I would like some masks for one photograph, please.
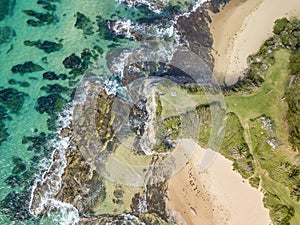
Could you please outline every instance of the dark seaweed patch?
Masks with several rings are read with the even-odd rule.
[[[25,171],[26,169],[26,164],[22,161],[23,160],[19,157],[14,156],[12,160],[14,164],[14,168],[12,169],[12,173],[15,174],[19,174]]]
[[[19,73],[23,74],[26,73],[30,73],[40,71],[45,69],[39,65],[32,62],[33,61],[29,61],[22,64],[19,64],[12,67],[11,70],[14,73]]]
[[[79,57],[73,53],[73,54],[68,57],[64,59],[63,64],[66,67],[64,68],[75,70],[80,70],[82,67],[82,62],[80,58],[81,57]]]
[[[95,50],[101,55],[104,53],[103,47],[102,49],[99,45],[96,45],[92,48]]]
[[[14,113],[16,113],[20,111],[25,101],[26,97],[28,97],[28,95],[15,89],[11,88],[5,88],[7,89],[0,90],[0,102]]]
[[[0,27],[0,45],[2,44],[11,42],[12,40],[16,35],[15,30],[8,26],[3,26],[5,27]]]
[[[37,104],[35,108],[39,113],[43,113],[54,114],[61,111],[66,103],[67,103],[66,99],[65,99],[58,94],[49,94],[51,95],[39,97],[37,101]]]
[[[38,4],[42,5],[44,9],[48,10],[49,11],[56,11],[56,5],[50,3],[49,1],[45,0],[38,0],[37,3]]]
[[[31,84],[25,81],[18,81],[14,79],[9,79],[8,82],[9,84],[14,85],[19,85],[21,87],[29,87],[30,85]]]
[[[76,15],[76,21],[75,26],[78,30],[79,29],[83,30],[83,33],[87,35],[91,35],[94,34],[93,27],[91,20],[86,16],[83,14],[79,12],[77,12]]]
[[[109,20],[105,20],[102,16],[98,15],[96,18],[96,20],[98,28],[97,33],[98,33],[100,37],[106,40],[110,40],[117,41],[118,39],[110,30],[108,26],[108,24]]]
[[[28,152],[29,151],[39,152],[44,151],[45,147],[44,147],[47,141],[47,135],[43,132],[36,136],[27,136],[23,137],[22,142],[22,144],[30,144],[28,148]]]
[[[63,44],[50,41],[42,41],[40,40],[36,41],[32,41],[26,40],[24,43],[24,45],[29,46],[34,46],[42,50],[47,53],[51,53],[57,51],[59,51],[62,47],[63,49]]]
[[[8,194],[0,203],[0,208],[2,213],[18,221],[23,221],[32,217],[28,211],[28,210],[30,195],[30,190],[25,190],[21,192],[14,191]]]
[[[41,87],[41,90],[45,91],[47,93],[67,93],[71,90],[70,89],[59,84],[52,84],[45,86]]]
[[[39,20],[31,20],[33,19],[27,20],[27,24],[33,26],[41,26],[53,24],[58,22],[59,20],[57,16],[53,14],[48,12],[46,13],[40,13],[36,12],[33,10],[24,10],[23,12],[27,15],[33,17],[34,17]]]
[[[15,2],[17,0],[1,0],[0,15],[0,21],[2,21],[7,15],[12,14],[13,8],[14,10]]]
[[[59,78],[60,77],[53,72],[51,71],[47,71],[49,72],[45,72],[43,75],[43,79],[52,80],[58,80]]]
[[[7,109],[6,111],[5,107],[0,105],[0,146],[2,142],[6,141],[9,136],[9,132],[8,134],[7,129],[5,126],[5,120],[11,120],[11,118],[8,114]]]

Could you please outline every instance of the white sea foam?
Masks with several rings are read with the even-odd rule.
[[[149,9],[156,13],[160,13],[164,7],[168,4],[169,0],[117,0],[117,2],[122,3],[124,3],[130,7],[133,7],[139,5],[144,5],[148,6]]]
[[[53,221],[55,224],[66,225],[73,225],[78,223],[80,218],[77,210],[73,205],[63,202],[52,199],[50,200],[48,200],[47,204],[50,205],[51,208],[49,210],[48,216],[51,217],[51,212],[54,212],[55,217],[54,215]]]
[[[187,17],[190,16],[191,13],[196,11],[197,9],[203,5],[203,3],[210,1],[211,0],[196,0],[193,5],[192,9],[188,12],[181,14],[177,16],[176,16],[175,20],[177,21],[178,17],[183,16]]]
[[[176,33],[174,27],[174,21],[171,20],[168,25],[156,24],[136,24],[132,23],[132,21],[128,19],[122,19],[112,22],[108,22],[108,26],[116,35],[123,36],[129,39],[138,40],[146,40],[150,38],[153,39],[158,39],[162,40],[169,39],[173,37],[175,37]]]
[[[134,25],[133,27],[131,20],[127,19],[123,19],[121,20],[116,21],[112,27],[112,29],[115,33],[115,34],[119,35],[123,35],[127,38],[136,40],[135,39],[135,38],[130,31],[134,29]],[[110,22],[108,22],[108,26],[110,27]]]

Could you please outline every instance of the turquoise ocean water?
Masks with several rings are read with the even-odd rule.
[[[33,0],[0,0],[0,127],[0,224],[68,224],[61,221],[65,220],[55,215],[43,218],[34,218],[27,212],[30,196],[30,188],[35,177],[40,177],[42,172],[49,166],[53,144],[56,140],[58,126],[54,127],[57,116],[64,108],[71,99],[72,92],[82,77],[83,71],[77,75],[69,74],[70,70],[65,68],[62,62],[73,53],[80,57],[84,50],[91,52],[95,59],[91,58],[89,66],[103,81],[111,77],[106,65],[105,54],[111,49],[117,46],[129,46],[134,41],[113,38],[107,35],[105,28],[106,20],[114,20],[126,18],[134,22],[141,18],[150,18],[156,16],[145,7],[131,8],[112,0],[73,0],[69,1],[63,0],[47,0],[43,1]],[[62,44],[60,50],[48,53],[34,46],[25,46],[24,41],[49,41]],[[84,35],[84,31],[75,27],[77,11],[83,14],[90,20],[90,28],[92,32],[87,31]],[[34,72],[11,71],[13,67],[30,61],[44,69]],[[46,101],[53,101],[42,109],[38,107],[39,98],[43,96],[54,96],[64,98],[63,104],[59,100],[48,97]],[[42,21],[41,26],[32,26],[26,21],[33,20],[39,22],[37,18],[32,16],[33,12],[42,13],[36,15]],[[43,74],[47,72],[53,72],[58,76],[55,80],[44,79]],[[48,107],[55,104],[56,108],[51,111]],[[44,111],[48,110],[48,113],[40,113]]]

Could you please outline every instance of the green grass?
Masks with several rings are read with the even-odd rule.
[[[263,75],[265,80],[257,91],[249,95],[242,95],[238,93],[225,97],[226,105],[228,111],[236,114],[245,130],[244,134],[253,156],[256,171],[255,176],[250,182],[257,186],[260,178],[261,184],[265,194],[264,204],[270,209],[270,215],[274,224],[300,224],[300,204],[292,199],[290,195],[291,191],[300,179],[298,174],[291,178],[294,168],[299,166],[294,165],[293,157],[297,154],[289,149],[288,134],[288,129],[285,123],[284,118],[286,111],[286,103],[283,99],[287,90],[289,81],[291,77],[289,69],[289,59],[291,51],[282,49],[275,52],[275,62]],[[268,128],[263,126],[260,120],[261,115],[270,118],[274,126],[274,130]],[[271,140],[275,140],[278,144],[274,149],[267,143]],[[228,121],[229,125],[227,128],[231,129],[236,126],[232,122]]]

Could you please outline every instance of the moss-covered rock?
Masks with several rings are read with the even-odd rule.
[[[19,73],[23,74],[26,73],[30,73],[44,70],[45,69],[41,66],[32,62],[33,61],[30,61],[26,62],[22,64],[18,64],[12,67],[11,70],[14,73]]]
[[[57,51],[58,51],[63,48],[63,44],[62,43],[58,43],[50,41],[42,41],[40,40],[36,41],[32,41],[26,40],[24,43],[24,45],[29,46],[34,46],[42,50],[47,53],[51,53]]]

